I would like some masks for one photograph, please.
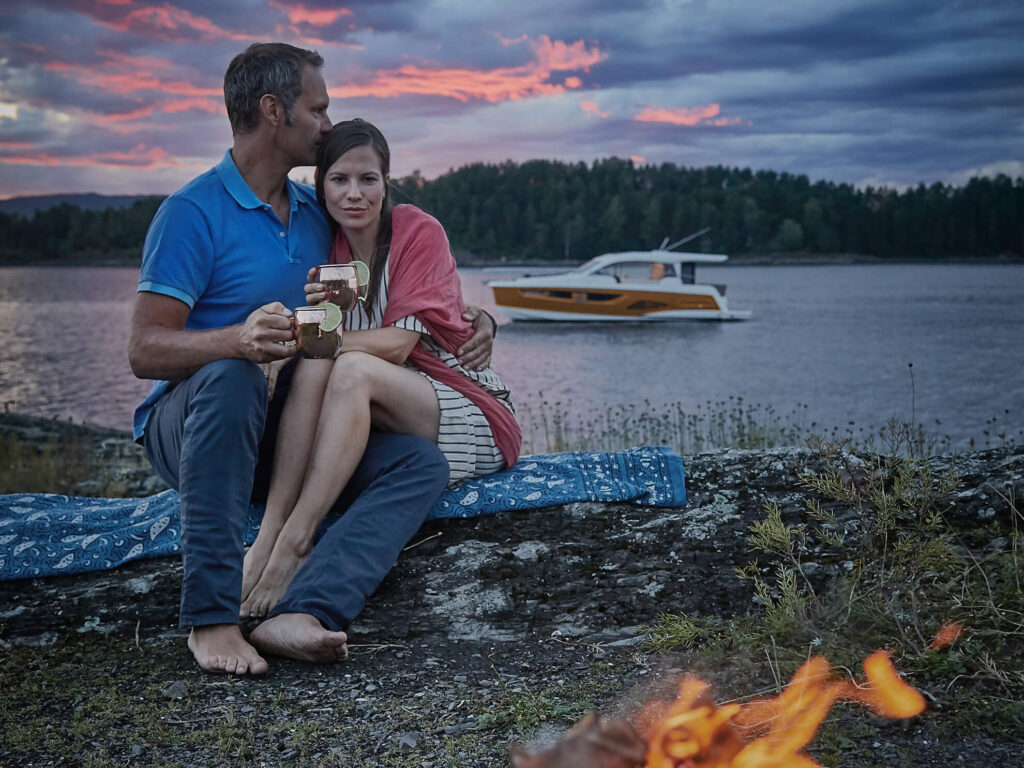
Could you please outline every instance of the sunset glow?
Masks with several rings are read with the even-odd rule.
[[[588,100],[580,101],[580,106],[583,110],[583,111],[601,118],[606,119],[613,114],[609,111],[602,112],[596,102]]]
[[[720,110],[719,104],[714,103],[709,105],[690,108],[667,108],[646,106],[640,114],[636,115],[633,119],[639,122],[658,122],[686,126],[693,126],[707,122],[719,114]]]
[[[320,51],[334,122],[357,114],[378,123],[395,143],[396,175],[418,169],[428,178],[469,163],[546,158],[588,162],[610,157],[644,157],[648,163],[717,164],[804,173],[816,178],[875,186],[969,179],[972,174],[1019,173],[1024,157],[1016,128],[1024,119],[1024,101],[1009,98],[999,74],[1015,70],[1020,57],[1017,42],[996,31],[1024,27],[1024,8],[1010,0],[993,0],[983,11],[891,0],[867,5],[846,0],[832,4],[771,0],[738,13],[717,4],[671,3],[579,6],[579,14],[547,1],[523,0],[513,5],[400,0],[279,0],[180,2],[176,0],[63,0],[4,5],[4,33],[0,38],[0,146],[5,170],[0,198],[51,189],[55,192],[168,193],[187,181],[197,165],[214,166],[232,140],[222,96],[223,75],[231,58],[254,42],[277,40]],[[849,37],[849,28],[883,30],[899,22],[903,37]],[[965,71],[965,56],[978,65]]]
[[[460,101],[481,100],[492,103],[521,100],[526,98],[564,93],[568,87],[583,85],[579,78],[570,78],[563,84],[549,82],[553,71],[587,70],[605,57],[598,49],[587,47],[583,41],[569,44],[544,37],[530,43],[537,60],[521,67],[484,70],[437,68],[427,68],[414,65],[379,72],[366,84],[331,87],[331,97],[342,98],[370,97],[389,98],[410,94],[440,96]]]
[[[149,39],[170,42],[181,42],[195,40],[252,40],[251,36],[221,28],[205,17],[194,15],[190,11],[176,7],[168,3],[138,7],[134,4],[108,3],[101,3],[104,9],[109,7],[117,9],[113,13],[105,12],[93,14],[96,21],[117,31],[140,35]],[[136,8],[122,15],[121,8]]]
[[[308,8],[302,4],[291,4],[270,0],[269,5],[285,12],[289,20],[293,24],[307,23],[316,26],[325,26],[335,23],[341,16],[351,16],[353,12],[347,8],[341,7],[334,9],[326,9]]]

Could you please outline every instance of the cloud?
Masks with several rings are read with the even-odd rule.
[[[463,101],[480,100],[494,103],[562,93],[568,89],[582,86],[582,81],[575,77],[568,78],[562,84],[550,82],[553,71],[585,71],[608,56],[596,47],[588,48],[583,40],[572,43],[551,40],[546,36],[541,36],[538,40],[529,42],[537,59],[527,65],[481,70],[466,68],[432,68],[410,65],[378,72],[368,83],[331,88],[331,95],[343,98],[365,97],[386,98],[412,94],[439,96]]]
[[[225,113],[226,111],[222,103],[216,100],[199,97],[189,97],[180,99],[174,99],[146,106],[127,112],[102,115],[95,118],[90,122],[97,125],[128,122],[152,116],[157,111],[169,113],[175,113],[187,111],[197,111],[215,114]]]
[[[315,26],[328,26],[336,22],[340,17],[353,15],[352,10],[342,7],[322,9],[316,8],[310,8],[300,3],[291,4],[274,0],[269,0],[269,5],[284,12],[292,24],[306,23]]]
[[[119,32],[126,32],[151,40],[167,42],[181,42],[197,40],[252,40],[251,35],[222,28],[206,17],[194,14],[186,9],[177,7],[168,3],[138,6],[134,3],[91,3],[78,0],[74,5],[76,9],[86,14],[99,23]],[[122,12],[129,7],[133,9],[126,13]]]
[[[45,152],[15,155],[0,155],[0,164],[48,166],[92,166],[148,170],[177,167],[182,163],[160,147],[146,148],[144,144],[138,144],[128,152],[116,151],[75,156],[60,156]]]
[[[221,96],[222,87],[202,87],[186,81],[163,80],[149,72],[144,70],[134,70],[126,72],[108,71],[87,65],[70,63],[65,61],[51,61],[45,65],[45,69],[73,79],[80,83],[108,93],[124,94],[142,91],[153,91],[188,96]]]
[[[693,126],[707,122],[718,115],[720,111],[720,104],[713,103],[708,105],[689,108],[666,108],[647,105],[640,113],[633,118],[636,122],[656,122],[687,126]]]
[[[599,107],[594,101],[585,100],[580,102],[580,106],[583,110],[583,111],[601,118],[606,119],[612,115],[611,111],[602,112]]]
[[[581,70],[588,73],[591,67],[606,59],[608,54],[601,51],[596,45],[590,49],[582,39],[571,43],[557,40],[553,41],[546,35],[542,35],[535,41],[529,42],[537,56],[539,68],[545,71],[572,71]]]
[[[629,160],[635,164],[633,165],[639,165],[643,164],[646,160],[645,156],[635,155],[630,155]]]

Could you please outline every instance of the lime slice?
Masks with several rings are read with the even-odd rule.
[[[364,286],[368,283],[370,276],[370,271],[368,266],[363,262],[358,260],[354,260],[350,262],[353,267],[355,267],[357,273],[359,285]]]
[[[324,318],[319,324],[320,330],[326,333],[334,331],[342,324],[343,316],[341,309],[336,305],[327,301],[318,303],[317,307],[324,310],[325,314]]]

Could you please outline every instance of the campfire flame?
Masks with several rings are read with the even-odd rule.
[[[936,651],[944,648],[955,642],[961,635],[964,629],[963,625],[957,622],[953,622],[943,626],[938,632],[929,645],[929,650]]]
[[[690,677],[683,681],[677,698],[663,715],[647,709],[642,719],[652,723],[647,729],[648,752],[645,768],[820,768],[819,764],[800,752],[811,740],[834,703],[841,700],[857,701],[888,718],[907,718],[918,714],[926,708],[923,697],[900,678],[885,651],[878,651],[864,661],[865,683],[836,679],[831,666],[824,657],[812,657],[796,672],[790,683],[780,695],[743,704],[734,703],[716,706],[707,694],[707,684]]]
[[[884,717],[899,719],[916,716],[926,708],[923,696],[900,678],[886,651],[876,651],[863,661],[865,680],[861,682],[837,678],[830,663],[822,656],[812,657],[798,669],[788,685],[778,696],[716,706],[709,694],[709,684],[691,677],[683,679],[675,702],[650,702],[633,718],[633,725],[623,720],[603,721],[595,711],[579,722],[552,750],[531,756],[513,744],[512,768],[822,768],[811,758],[803,753],[832,707],[838,701],[857,701]],[[953,622],[941,628],[929,647],[935,651],[956,642],[964,628]]]

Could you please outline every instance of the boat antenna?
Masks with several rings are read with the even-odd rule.
[[[673,243],[672,243],[666,247],[663,246],[664,250],[670,251],[681,245],[697,238],[705,234],[711,230],[711,227],[706,227]]]
[[[666,245],[670,242],[670,237],[666,236],[656,250],[664,250]]]

